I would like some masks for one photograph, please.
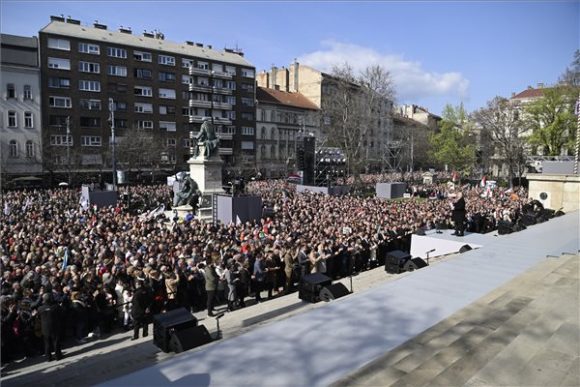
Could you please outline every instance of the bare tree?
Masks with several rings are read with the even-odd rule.
[[[158,168],[162,160],[162,154],[165,150],[165,147],[160,136],[150,131],[142,130],[135,130],[131,132],[131,136],[118,137],[117,148],[116,153],[119,166],[127,170],[135,171],[139,173],[146,171],[153,171]]]
[[[389,134],[387,130],[392,106],[393,90],[390,74],[380,66],[372,66],[367,68],[357,76],[349,64],[345,63],[334,67],[327,85],[328,92],[323,103],[324,131],[330,146],[340,147],[344,152],[347,158],[347,167],[348,173],[354,175],[356,180],[361,172],[369,167],[369,161],[373,158],[380,161],[381,141],[389,141]],[[370,149],[375,149],[375,154],[370,153]]]
[[[506,164],[508,169],[509,182],[511,188],[515,176],[521,179],[526,167],[526,146],[527,140],[525,136],[526,127],[520,117],[518,109],[510,103],[510,101],[502,97],[496,97],[488,102],[486,107],[479,110],[474,113],[474,117],[476,121],[481,127],[482,131],[488,132],[495,150],[495,156]]]

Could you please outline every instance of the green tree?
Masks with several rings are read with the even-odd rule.
[[[560,77],[559,81],[562,84],[570,86],[580,87],[580,49],[577,49],[574,54],[574,58],[571,64],[564,72]]]
[[[475,147],[472,142],[471,134],[468,130],[464,130],[454,122],[444,118],[440,123],[440,132],[431,135],[430,140],[432,149],[431,156],[439,163],[445,165],[454,170],[469,174],[471,172],[475,162]]]
[[[544,89],[543,97],[525,106],[526,118],[525,117],[526,126],[533,132],[528,140],[530,145],[542,147],[544,155],[557,156],[561,154],[562,150],[568,151],[573,148],[575,135],[576,118],[574,114],[574,105],[578,92],[578,88],[567,86],[559,86],[552,88]]]

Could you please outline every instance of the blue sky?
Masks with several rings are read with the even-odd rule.
[[[481,107],[496,95],[509,96],[539,82],[552,84],[570,63],[574,52],[579,47],[580,25],[579,1],[444,1],[368,2],[300,1],[284,2],[262,1],[211,1],[53,1],[1,0],[1,33],[31,36],[48,23],[50,15],[69,15],[85,24],[91,24],[96,20],[112,29],[130,26],[135,33],[156,29],[163,32],[167,40],[182,42],[186,40],[211,44],[216,48],[239,46],[258,71],[274,66],[287,66],[296,58],[301,62],[329,72],[333,65],[347,61],[357,70],[371,64],[381,64],[392,74],[399,103],[416,103],[439,115],[446,102],[457,106],[462,101],[470,112]]]

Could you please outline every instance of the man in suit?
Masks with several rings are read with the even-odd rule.
[[[55,360],[60,360],[62,356],[60,338],[62,314],[61,307],[56,303],[55,303],[51,293],[45,293],[42,297],[43,304],[39,307],[38,311],[41,321],[41,329],[44,341],[45,355],[48,361],[53,361],[52,352],[53,348],[57,359]]]
[[[153,301],[151,292],[149,290],[145,285],[144,281],[138,278],[137,277],[135,284],[136,289],[133,295],[131,312],[134,324],[134,333],[131,340],[137,340],[139,337],[139,328],[142,327],[143,333],[143,337],[148,337],[148,323],[147,319],[150,307]]]
[[[455,227],[455,231],[452,235],[460,236],[464,236],[464,225],[466,217],[466,211],[465,207],[466,205],[465,201],[461,192],[458,192],[454,201],[452,204],[452,219],[454,223]]]

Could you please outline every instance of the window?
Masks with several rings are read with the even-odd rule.
[[[225,88],[229,89],[230,90],[236,90],[236,82],[234,81],[226,81],[225,84]]]
[[[32,90],[30,85],[25,85],[23,89],[23,98],[26,100],[32,100]]]
[[[251,136],[253,136],[255,132],[255,129],[252,127],[242,127],[242,135]]]
[[[159,113],[160,115],[164,115],[175,114],[175,108],[174,106],[166,105],[160,105],[159,108]]]
[[[251,98],[246,98],[242,97],[241,99],[242,105],[250,107],[253,107],[254,105],[254,100]]]
[[[48,47],[54,49],[69,51],[70,51],[70,42],[69,40],[53,38],[48,38]]]
[[[226,66],[225,68],[225,72],[230,75],[233,76],[237,75],[236,74],[236,68],[233,66]]]
[[[176,143],[177,143],[175,138],[166,138],[166,146],[169,147],[176,147]]]
[[[242,141],[241,144],[241,149],[244,150],[253,150],[254,148],[254,143],[251,141]]]
[[[113,47],[107,47],[107,54],[109,57],[126,58],[127,58],[127,51],[124,49]]]
[[[101,126],[101,119],[98,117],[80,117],[80,125],[81,127],[94,128],[100,128]]]
[[[152,79],[152,71],[148,69],[136,68],[134,70],[134,76],[139,79],[145,79],[149,80]]]
[[[51,135],[50,138],[50,145],[57,146],[72,146],[73,144],[73,138],[70,134],[69,136],[65,135]]]
[[[54,77],[49,77],[48,80],[48,87],[51,88],[63,88],[67,89],[70,88],[70,79],[68,78]]]
[[[236,118],[236,112],[234,111],[226,111],[225,113],[225,117],[231,120],[235,120]]]
[[[248,120],[250,121],[254,120],[254,114],[252,113],[246,112],[242,112],[241,114],[241,118],[244,120]]]
[[[49,125],[55,127],[59,127],[64,128],[66,125],[67,116],[61,116],[53,115],[49,115]]]
[[[254,90],[254,85],[252,84],[246,83],[242,83],[241,86],[242,90],[244,90],[250,92]]]
[[[66,70],[70,70],[70,59],[56,58],[49,57],[48,60],[48,67],[54,69]]]
[[[225,96],[225,102],[233,106],[237,105],[236,104],[236,97],[234,96]]]
[[[159,80],[165,82],[172,82],[176,80],[176,76],[175,73],[169,72],[159,72]]]
[[[135,110],[133,111],[140,113],[152,113],[153,111],[153,105],[149,103],[135,103],[135,107],[134,105]]]
[[[193,77],[192,77],[188,75],[182,75],[182,84],[189,84],[193,83]]]
[[[50,96],[49,99],[49,105],[50,107],[61,108],[71,108],[72,106],[71,99],[70,97]]]
[[[134,94],[137,96],[152,97],[152,87],[140,86],[135,86],[134,90]]]
[[[158,57],[158,63],[163,65],[174,66],[175,66],[175,57],[172,56],[160,55]]]
[[[200,69],[210,70],[209,69],[209,64],[205,62],[197,62],[197,66],[196,67]]]
[[[9,111],[8,114],[8,127],[14,128],[17,127],[17,115],[15,111]]]
[[[115,119],[115,127],[118,128],[128,128],[128,123],[127,119]]]
[[[31,140],[27,140],[29,141],[26,141],[26,157],[29,158],[34,158],[35,154],[34,149],[34,145],[32,141]]]
[[[182,58],[182,67],[184,68],[188,68],[192,66],[194,61],[192,59],[188,59]]]
[[[242,68],[241,71],[241,75],[244,77],[250,78],[254,78],[255,74],[255,73],[253,69],[248,69]]]
[[[96,63],[80,61],[79,64],[79,70],[80,72],[93,73],[97,74],[100,73],[100,64]]]
[[[88,43],[84,43],[80,42],[78,48],[80,53],[86,53],[95,55],[99,55],[100,53],[100,49],[99,45]]]
[[[190,148],[192,146],[192,142],[191,139],[187,138],[183,138],[182,140],[182,144],[184,148]]]
[[[27,128],[33,128],[33,116],[32,112],[24,112],[24,127]]]
[[[223,81],[220,79],[214,79],[213,82],[213,86],[216,88],[223,88]]]
[[[9,157],[12,158],[17,158],[18,156],[18,144],[16,140],[11,140],[9,143]]]
[[[161,121],[159,123],[159,127],[162,131],[163,129],[169,132],[175,132],[176,130],[176,124],[175,122]]]
[[[159,98],[168,99],[175,99],[176,97],[176,93],[174,89],[168,89],[160,88],[159,91]]]
[[[114,103],[114,107],[115,111],[127,111],[127,103],[122,101],[119,101],[115,100]]]
[[[136,128],[139,129],[153,129],[153,121],[147,120],[137,120],[136,123]]]
[[[197,77],[197,83],[195,84],[202,86],[208,86],[209,84],[209,79],[204,77]]]
[[[81,136],[81,146],[85,146],[98,147],[102,145],[101,136]]]
[[[79,90],[86,91],[96,92],[100,92],[101,90],[100,81],[83,80],[79,80]]]
[[[127,75],[127,68],[126,66],[112,65],[108,65],[107,72],[108,75],[126,77]]]
[[[148,62],[152,62],[152,55],[150,52],[134,51],[133,56],[135,60],[139,61]]]
[[[84,110],[99,111],[102,109],[101,100],[97,99],[80,99],[79,104],[81,109]]]
[[[9,99],[16,98],[16,95],[15,88],[14,84],[7,84],[7,98]]]

